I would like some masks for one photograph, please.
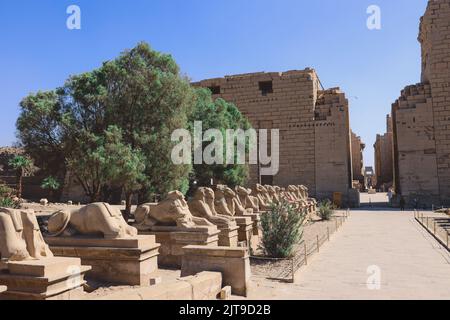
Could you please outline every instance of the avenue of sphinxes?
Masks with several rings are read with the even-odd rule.
[[[26,10],[12,1],[1,5],[7,31],[2,39],[0,83],[4,84],[0,114],[0,143],[10,143],[0,149],[0,302],[16,316],[27,309],[22,301],[119,301],[123,300],[168,301],[163,310],[165,318],[258,316],[275,317],[290,307],[271,308],[275,300],[450,300],[450,0],[381,1],[368,7],[354,1],[243,1],[237,6],[223,0],[205,3],[156,1],[127,4],[117,2],[100,11],[98,3],[81,1],[66,8],[67,22],[58,30],[60,7],[43,0]],[[129,316],[139,308],[120,308],[118,304],[106,309]],[[154,305],[140,308],[150,318],[159,306]],[[65,313],[91,315],[86,309],[66,309]],[[312,309],[293,302],[294,314]],[[136,38],[144,39],[131,49],[124,49]],[[171,54],[150,47],[150,40],[155,47],[170,48]],[[17,309],[9,302],[21,301]],[[338,308],[327,308],[336,315]],[[197,123],[205,125],[197,132]]]

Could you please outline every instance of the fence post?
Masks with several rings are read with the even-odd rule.
[[[437,224],[435,220],[433,220],[434,222],[434,227],[433,225],[434,229],[434,235],[436,235],[436,226]]]
[[[317,251],[319,254],[320,250],[319,236],[317,234]]]
[[[327,227],[327,238],[329,242],[330,240],[330,233],[328,225]]]
[[[304,257],[305,261],[305,265],[307,265],[308,264],[307,259],[307,246],[305,241],[304,245],[305,255]]]

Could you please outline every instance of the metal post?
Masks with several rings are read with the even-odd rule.
[[[327,238],[329,242],[330,240],[330,234],[329,227],[327,227]]]
[[[434,221],[434,233],[436,236],[436,226],[437,224],[435,220]]]
[[[320,252],[320,248],[319,237],[317,234],[317,252]]]

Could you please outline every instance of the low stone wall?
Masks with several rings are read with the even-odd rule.
[[[249,255],[248,250],[244,248],[216,247],[195,246],[187,246],[183,248],[183,255],[181,273],[182,276],[187,276],[195,274],[202,271],[214,271],[222,273],[223,281],[223,286],[231,286],[233,294],[247,296],[250,288],[250,283],[251,273]]]
[[[145,288],[130,289],[115,293],[95,299],[96,300],[215,300],[222,289],[222,275],[218,272],[203,272],[193,276],[186,277],[178,279],[176,282],[166,284],[164,283]]]

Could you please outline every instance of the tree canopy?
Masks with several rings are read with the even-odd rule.
[[[194,110],[190,116],[189,123],[191,131],[193,131],[194,121],[202,121],[202,128],[204,132],[210,129],[220,129],[224,140],[223,144],[225,147],[226,139],[226,129],[232,129],[234,130],[239,129],[246,130],[251,128],[249,121],[242,115],[235,105],[220,98],[215,100],[211,96],[211,92],[207,89],[196,89],[196,102]],[[204,164],[198,164],[194,165],[193,177],[197,180],[200,185],[210,185],[211,178],[216,183],[225,184],[232,187],[239,185],[244,185],[247,181],[249,173],[249,168],[247,164],[237,164],[236,160],[233,164],[216,164],[212,165]],[[236,147],[237,141],[234,141],[232,146]],[[204,141],[203,147],[209,143]],[[248,142],[246,142],[247,150],[248,152]]]
[[[187,192],[190,175],[205,181],[206,176],[222,177],[227,181],[239,183],[246,177],[245,166],[233,167],[195,168],[193,175],[191,165],[174,165],[171,160],[171,151],[175,144],[171,139],[172,132],[177,129],[190,127],[193,120],[204,121],[205,130],[213,127],[222,129],[249,126],[236,107],[220,99],[214,102],[209,91],[193,89],[188,79],[180,73],[179,68],[171,56],[152,50],[147,43],[139,43],[135,48],[125,51],[117,58],[106,62],[98,69],[70,77],[63,86],[54,90],[32,94],[21,101],[21,113],[17,121],[18,137],[20,144],[42,170],[62,181],[69,170],[93,202],[104,199],[104,190],[118,188],[126,194],[128,209],[133,194],[138,194],[141,202],[148,201],[150,194],[164,195],[170,191],[177,189]]]

